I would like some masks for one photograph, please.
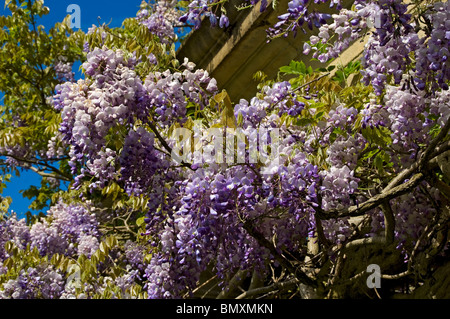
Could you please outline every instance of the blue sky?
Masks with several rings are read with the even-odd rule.
[[[57,22],[62,21],[68,13],[67,9],[70,4],[75,4],[79,6],[81,12],[80,16],[81,28],[85,33],[92,24],[106,23],[113,27],[120,27],[124,19],[130,17],[134,17],[139,9],[141,0],[129,0],[125,1],[111,0],[97,0],[93,1],[81,0],[47,0],[43,3],[50,8],[50,13],[38,20],[38,23],[44,26],[48,30]],[[13,200],[10,209],[15,211],[19,217],[23,217],[25,212],[29,210],[28,207],[32,201],[22,197],[18,190],[26,189],[31,185],[40,186],[40,179],[38,175],[32,172],[23,171],[20,177],[13,177],[10,183],[7,184],[7,188],[3,191],[3,196],[11,196]],[[0,3],[0,15],[10,14],[9,9],[4,9],[4,4]]]
[[[50,13],[41,19],[41,23],[45,26],[51,26],[56,22],[61,21],[68,14],[67,9],[70,4],[75,4],[79,6],[81,10],[81,30],[86,31],[94,24],[98,25],[98,17],[100,17],[100,23],[111,23],[110,27],[120,27],[124,19],[130,17],[134,17],[139,9],[139,6],[142,0],[129,0],[125,1],[111,0],[95,0],[90,1],[82,0],[45,0],[45,5],[50,8]]]

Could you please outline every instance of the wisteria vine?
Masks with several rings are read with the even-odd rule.
[[[406,276],[413,273],[412,262],[419,250],[435,245],[440,255],[448,254],[448,244],[425,237],[440,232],[442,210],[448,209],[448,177],[440,162],[448,149],[450,106],[449,80],[450,4],[439,2],[422,7],[418,20],[402,0],[356,1],[351,8],[343,8],[340,1],[313,1],[294,0],[287,3],[288,11],[278,17],[279,22],[267,30],[268,39],[315,30],[303,46],[303,53],[325,63],[336,58],[357,40],[366,39],[361,61],[361,83],[353,89],[354,94],[365,94],[361,100],[350,97],[331,76],[325,80],[341,90],[336,95],[320,86],[326,74],[314,77],[305,72],[295,80],[268,81],[254,98],[232,104],[219,89],[216,80],[187,59],[167,66],[153,52],[144,59],[121,47],[85,47],[86,59],[82,66],[85,78],[75,81],[69,64],[62,58],[55,67],[59,80],[65,82],[56,86],[52,104],[61,117],[59,131],[49,142],[48,156],[67,154],[69,168],[74,180],[70,187],[72,199],[60,200],[50,208],[46,216],[28,225],[13,215],[0,219],[0,298],[125,298],[133,294],[150,298],[181,298],[194,296],[205,272],[213,272],[222,295],[228,296],[234,276],[250,277],[257,275],[263,282],[281,268],[288,272],[287,277],[317,289],[319,272],[309,271],[314,266],[342,262],[343,251],[361,243],[379,240],[386,245],[394,244]],[[196,29],[207,19],[211,26],[230,27],[225,1],[191,1],[181,10],[178,1],[158,1],[154,4],[143,3],[135,19],[136,23],[150,32],[164,48],[177,39],[174,28],[191,23]],[[136,220],[131,222],[128,204],[112,206],[104,200],[94,201],[114,187],[119,190],[114,196],[142,202]],[[173,160],[180,138],[172,134],[181,128],[190,131],[183,153],[197,152],[205,156],[199,161],[190,162],[185,153],[177,155],[188,161]],[[127,228],[129,222],[137,223],[139,231],[116,246],[108,236],[110,229]],[[84,287],[67,283],[77,267],[89,262],[90,276],[83,273]],[[237,150],[244,162],[216,161],[219,155]],[[25,261],[23,268],[11,266],[23,251],[41,262]],[[336,14],[321,13],[313,8],[319,3],[329,3]],[[243,1],[243,6],[259,5],[262,11],[268,10],[268,1]],[[108,221],[118,220],[117,214],[126,212],[121,224],[103,225],[106,211]],[[213,148],[224,136],[231,147]],[[268,161],[254,152],[278,155]],[[339,277],[334,265],[330,277]],[[322,253],[314,252],[313,245],[322,248]],[[24,150],[7,149],[10,155]],[[414,178],[421,180],[409,188]]]

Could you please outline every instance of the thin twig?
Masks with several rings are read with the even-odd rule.
[[[246,291],[237,297],[235,298],[238,299],[242,299],[252,297],[256,295],[258,295],[272,292],[286,290],[290,289],[294,287],[298,284],[298,279],[291,279],[291,280],[279,283],[275,283],[269,286],[265,287],[256,288],[248,291]]]
[[[246,270],[240,270],[236,272],[236,273],[230,281],[227,287],[226,287],[221,291],[217,297],[217,299],[227,299],[232,291],[239,286],[242,281],[247,277],[248,271]]]
[[[0,156],[10,157],[20,162],[21,162],[34,165],[43,166],[57,174],[58,176],[49,175],[49,172],[44,174],[48,177],[52,177],[69,181],[71,180],[71,176],[65,174],[55,167],[51,165],[50,165],[44,161],[41,161],[19,157],[12,154],[0,154]],[[31,169],[42,176],[45,176],[39,173],[38,172],[38,171],[44,173],[42,170],[36,168],[34,169],[31,167],[26,167],[24,168],[29,168]],[[56,161],[52,159],[48,161]]]
[[[408,168],[404,170],[393,179],[390,182],[383,190],[382,192],[388,191],[399,184],[410,175],[417,170],[422,171],[426,170],[426,165],[434,158],[442,153],[448,149],[450,143],[448,142],[441,145],[437,146],[439,142],[443,140],[447,135],[449,131],[450,127],[450,121],[447,122],[440,132],[436,137],[428,146],[425,150],[420,156],[418,161],[413,164]]]
[[[270,241],[265,238],[260,232],[256,230],[250,222],[246,221],[244,223],[244,228],[249,234],[251,236],[257,240],[259,244],[268,249],[277,261],[292,274],[302,283],[309,286],[316,287],[318,286],[317,282],[309,277],[302,271],[292,265],[291,262],[280,253],[277,250]]]
[[[209,284],[209,283],[217,278],[217,274],[207,280],[203,283],[196,287],[191,293],[194,294],[199,290],[205,286]],[[185,298],[188,297],[188,293],[187,292],[184,296]],[[213,288],[216,286],[214,285],[212,288]],[[208,293],[211,289],[207,291]]]
[[[170,155],[171,153],[172,158],[178,162],[182,166],[192,169],[191,165],[185,162],[177,155],[173,152],[172,153],[172,149],[161,135],[154,124],[152,122],[148,122],[148,124],[152,131],[153,131],[157,138],[165,149],[167,150]]]
[[[358,205],[355,205],[343,210],[333,210],[325,212],[319,210],[316,212],[319,216],[320,219],[334,219],[344,217],[351,217],[360,216],[372,209],[392,199],[407,193],[416,186],[420,184],[425,177],[425,174],[420,172],[416,174],[407,182],[397,186],[393,188],[388,191],[383,192],[369,199],[363,203]]]

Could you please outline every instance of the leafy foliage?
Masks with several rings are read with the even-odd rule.
[[[337,14],[331,15],[308,10],[305,1],[289,1],[289,9],[267,33],[274,38],[306,28],[319,31],[305,42],[304,54],[314,51],[312,59],[333,63],[315,70],[304,61],[294,61],[280,68],[276,79],[269,79],[262,71],[255,74],[258,92],[251,100],[232,101],[225,90],[218,89],[216,80],[187,59],[176,59],[174,29],[192,22],[195,28],[205,16],[212,26],[230,27],[225,1],[171,1],[143,2],[135,17],[126,19],[120,29],[94,25],[87,33],[71,31],[67,18],[46,32],[36,19],[49,11],[41,1],[10,1],[5,2],[12,14],[1,18],[0,89],[5,95],[0,124],[1,190],[7,186],[12,174],[27,168],[42,176],[42,184],[22,191],[24,196],[35,199],[30,208],[43,211],[22,221],[9,211],[10,198],[2,198],[0,210],[0,298],[129,298],[254,297],[265,291],[278,298],[298,296],[324,298],[408,296],[402,289],[418,290],[448,258],[449,176],[448,168],[450,99],[448,84],[448,43],[438,38],[448,30],[449,3],[418,4],[412,18],[400,0],[359,1],[349,9],[337,8]],[[369,37],[361,60],[338,66],[334,59],[354,41],[362,39],[381,15],[384,25],[375,27]],[[384,279],[381,292],[368,289],[363,280],[367,264],[380,264]],[[81,62],[83,78],[75,82],[71,69],[74,62]],[[267,1],[243,1],[241,8],[259,4],[265,11]],[[425,20],[424,26],[412,22]]]

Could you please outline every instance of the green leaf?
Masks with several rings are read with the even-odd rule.
[[[381,156],[379,155],[375,157],[374,161],[374,165],[380,174],[382,174],[384,171],[383,164],[383,160]]]
[[[303,61],[291,61],[288,66],[283,66],[279,68],[280,72],[288,74],[297,75],[302,75],[311,74],[313,71],[311,67],[310,66],[307,70],[306,66]]]
[[[143,216],[139,218],[136,220],[136,225],[140,227],[142,225],[145,223],[145,217]]]
[[[298,62],[296,61],[292,61],[290,64],[293,69],[301,74],[306,74],[306,67],[303,61]]]
[[[373,157],[373,156],[379,152],[379,151],[376,147],[376,149],[370,151],[365,154],[362,158],[364,160],[366,160]]]
[[[279,68],[280,72],[285,73],[289,73],[287,74],[291,73],[292,70],[291,69],[289,66],[283,66]]]
[[[340,70],[339,70],[335,72],[335,76],[332,79],[338,82],[344,82],[345,80],[345,75],[344,71]]]
[[[323,116],[324,112],[325,111],[320,111],[314,115],[314,118],[317,120],[321,118]]]
[[[99,250],[103,253],[107,254],[109,251],[108,246],[104,243],[106,242],[101,242],[99,246]]]
[[[314,123],[314,121],[310,119],[304,118],[300,118],[302,119],[297,119],[295,123],[296,125],[301,126],[306,126],[310,124]]]

